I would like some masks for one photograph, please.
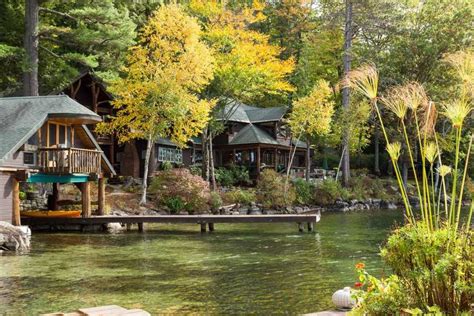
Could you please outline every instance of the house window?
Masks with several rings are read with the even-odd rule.
[[[48,147],[64,147],[71,146],[73,137],[71,127],[65,124],[49,122],[47,131],[48,135]]]
[[[182,151],[181,149],[171,148],[159,147],[158,150],[158,161],[161,162],[167,161],[175,163],[182,163]]]
[[[35,165],[36,155],[34,152],[24,152],[23,155],[23,163],[26,165]]]

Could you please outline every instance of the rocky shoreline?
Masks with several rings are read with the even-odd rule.
[[[378,210],[382,209],[389,210],[396,210],[400,206],[393,202],[379,199],[371,199],[360,201],[355,199],[348,201],[338,199],[333,204],[324,206],[318,205],[306,205],[288,206],[271,209],[267,209],[261,204],[254,202],[247,205],[238,203],[224,206],[221,207],[217,210],[205,212],[204,214],[231,215],[263,215],[286,214],[302,214],[316,212],[346,212],[370,210]],[[154,215],[167,215],[171,213],[166,209],[159,210],[142,206],[137,209],[120,209],[112,210],[111,215]],[[190,213],[186,211],[180,211],[175,215],[190,215]]]
[[[30,237],[31,233],[28,227],[24,226],[14,226],[6,222],[0,221],[0,253],[3,251],[26,251],[30,249]]]

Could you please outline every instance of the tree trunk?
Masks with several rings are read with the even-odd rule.
[[[376,175],[380,175],[380,150],[379,145],[380,135],[380,131],[377,125],[378,124],[375,124],[374,137],[374,172]]]
[[[208,128],[206,127],[203,132],[202,137],[202,176],[204,180],[209,181],[209,164],[208,143]]]
[[[290,152],[289,161],[286,172],[286,177],[284,187],[285,200],[286,200],[290,173],[293,162],[296,152],[297,145],[299,141],[300,137],[300,136],[296,139],[293,152],[291,152],[291,145],[290,148]]]
[[[213,135],[211,131],[209,133],[209,171],[211,183],[211,188],[214,192],[217,188],[215,174],[214,162],[213,143]]]
[[[308,183],[310,179],[311,163],[310,146],[310,144],[309,139],[308,141],[307,139],[306,156],[306,173],[305,178]]]
[[[343,60],[344,76],[347,76],[350,70],[351,66],[351,56],[352,34],[352,0],[345,0],[345,21],[344,44],[344,51]],[[349,143],[349,130],[345,128],[343,139],[343,164],[342,168],[343,172],[343,182],[345,186],[348,186],[350,177],[350,166]],[[342,90],[342,104],[345,111],[349,111],[350,99],[350,92],[349,87],[344,87]]]
[[[151,136],[150,136],[147,141],[147,145],[145,157],[144,171],[143,178],[143,183],[142,194],[140,202],[140,205],[146,204],[147,200],[146,196],[147,194],[148,178],[149,168],[149,164],[151,153],[152,146],[153,142]]]
[[[408,162],[405,158],[402,163],[402,178],[403,184],[406,188],[407,187],[408,181]]]
[[[26,56],[27,66],[23,76],[23,92],[24,96],[35,96],[39,95],[38,88],[38,34],[39,12],[38,0],[26,0],[25,7],[25,24],[24,45]]]

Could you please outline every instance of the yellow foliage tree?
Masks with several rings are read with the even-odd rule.
[[[233,104],[232,100],[253,104],[260,104],[268,96],[281,96],[293,91],[294,87],[286,80],[296,67],[293,58],[285,60],[279,59],[283,48],[270,44],[268,36],[252,29],[252,25],[265,19],[263,12],[265,5],[260,1],[253,1],[251,5],[243,4],[226,5],[224,1],[212,0],[191,0],[189,6],[191,14],[198,17],[204,28],[203,38],[213,50],[215,58],[215,64],[214,79],[202,94],[207,98],[219,98],[219,106],[215,112],[220,114],[222,108]],[[211,178],[214,187],[212,148],[212,137],[222,128],[222,124],[215,123],[203,132],[203,176],[207,179]],[[231,107],[226,113],[231,113],[235,110]]]
[[[187,15],[179,5],[163,5],[150,19],[140,34],[139,44],[130,49],[123,78],[113,83],[110,90],[117,96],[113,104],[118,114],[109,121],[98,126],[99,133],[115,132],[122,143],[135,138],[147,139],[148,143],[146,153],[141,204],[146,203],[148,167],[153,143],[159,137],[168,137],[180,146],[184,146],[191,137],[198,135],[208,122],[210,112],[215,102],[211,100],[199,100],[198,93],[212,80],[214,63],[210,49],[200,40],[201,30],[196,19]]]
[[[319,80],[315,85],[309,95],[301,98],[294,102],[288,121],[292,134],[295,139],[294,149],[290,157],[289,166],[287,170],[287,181],[288,183],[289,176],[296,150],[296,147],[300,139],[304,138],[308,143],[311,137],[327,135],[330,132],[335,103],[332,98],[333,94],[328,82],[324,80]]]

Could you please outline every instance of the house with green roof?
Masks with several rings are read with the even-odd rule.
[[[57,210],[59,185],[65,183],[74,183],[82,190],[82,216],[90,216],[91,210],[90,183],[95,180],[99,181],[98,212],[103,212],[105,200],[104,183],[104,178],[115,175],[114,169],[87,126],[101,121],[101,117],[67,96],[41,96],[0,98],[0,221],[6,221],[19,225],[21,220],[19,208],[19,182],[36,183],[52,183],[51,211]]]
[[[225,128],[223,132],[215,137],[213,143],[215,166],[220,167],[235,164],[245,166],[249,169],[251,175],[254,179],[263,169],[272,168],[281,173],[291,167],[291,173],[302,176],[309,160],[306,143],[294,140],[285,121],[288,107],[280,107],[260,108],[244,104],[236,101],[232,101],[226,105],[219,115],[219,119],[224,123]],[[296,152],[293,166],[288,167],[290,152],[296,144]]]

